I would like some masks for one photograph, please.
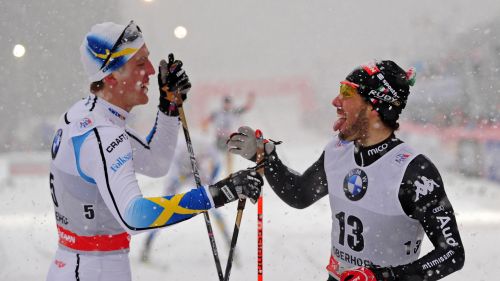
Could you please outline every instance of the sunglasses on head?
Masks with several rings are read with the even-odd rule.
[[[131,20],[129,24],[128,24],[120,35],[115,43],[107,55],[100,69],[101,70],[109,63],[117,49],[122,45],[129,42],[133,42],[135,40],[140,37],[142,37],[142,32],[140,28],[135,24],[133,20]]]

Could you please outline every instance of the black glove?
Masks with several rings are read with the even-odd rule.
[[[232,174],[229,177],[218,182],[208,187],[216,207],[220,207],[227,203],[240,199],[244,199],[249,198],[252,203],[255,204],[260,195],[262,185],[264,183],[263,179],[259,173],[252,169],[245,170],[242,170]]]
[[[183,101],[187,98],[187,93],[191,88],[191,84],[189,78],[184,69],[182,69],[183,63],[179,60],[174,60],[174,56],[171,52],[168,57],[168,63],[164,60],[160,61],[158,73],[158,82],[160,94],[159,110],[169,116],[179,116],[178,107],[182,106]]]

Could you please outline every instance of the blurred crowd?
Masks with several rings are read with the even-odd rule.
[[[425,124],[429,123],[439,127],[454,127],[481,128],[498,126],[500,115],[500,46],[500,21],[496,20],[462,34],[454,40],[445,53],[414,62],[418,72],[416,91],[410,100],[411,104],[407,117],[412,121]]]

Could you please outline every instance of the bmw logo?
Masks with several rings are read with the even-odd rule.
[[[62,137],[62,133],[63,133],[62,129],[59,129],[56,133],[56,134],[53,140],[51,151],[52,159],[56,159],[55,158],[59,149]]]
[[[353,201],[359,200],[363,197],[366,192],[368,185],[368,178],[365,172],[359,168],[355,168],[350,171],[345,177],[343,186],[344,192],[347,198]]]

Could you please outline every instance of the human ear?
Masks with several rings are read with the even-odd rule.
[[[109,75],[104,78],[103,77],[103,81],[107,84],[111,86],[113,86],[117,85],[117,81],[113,74],[111,74]]]
[[[372,105],[370,105],[368,106],[369,114],[374,117],[378,117],[379,116],[379,112],[375,109],[374,109]]]

